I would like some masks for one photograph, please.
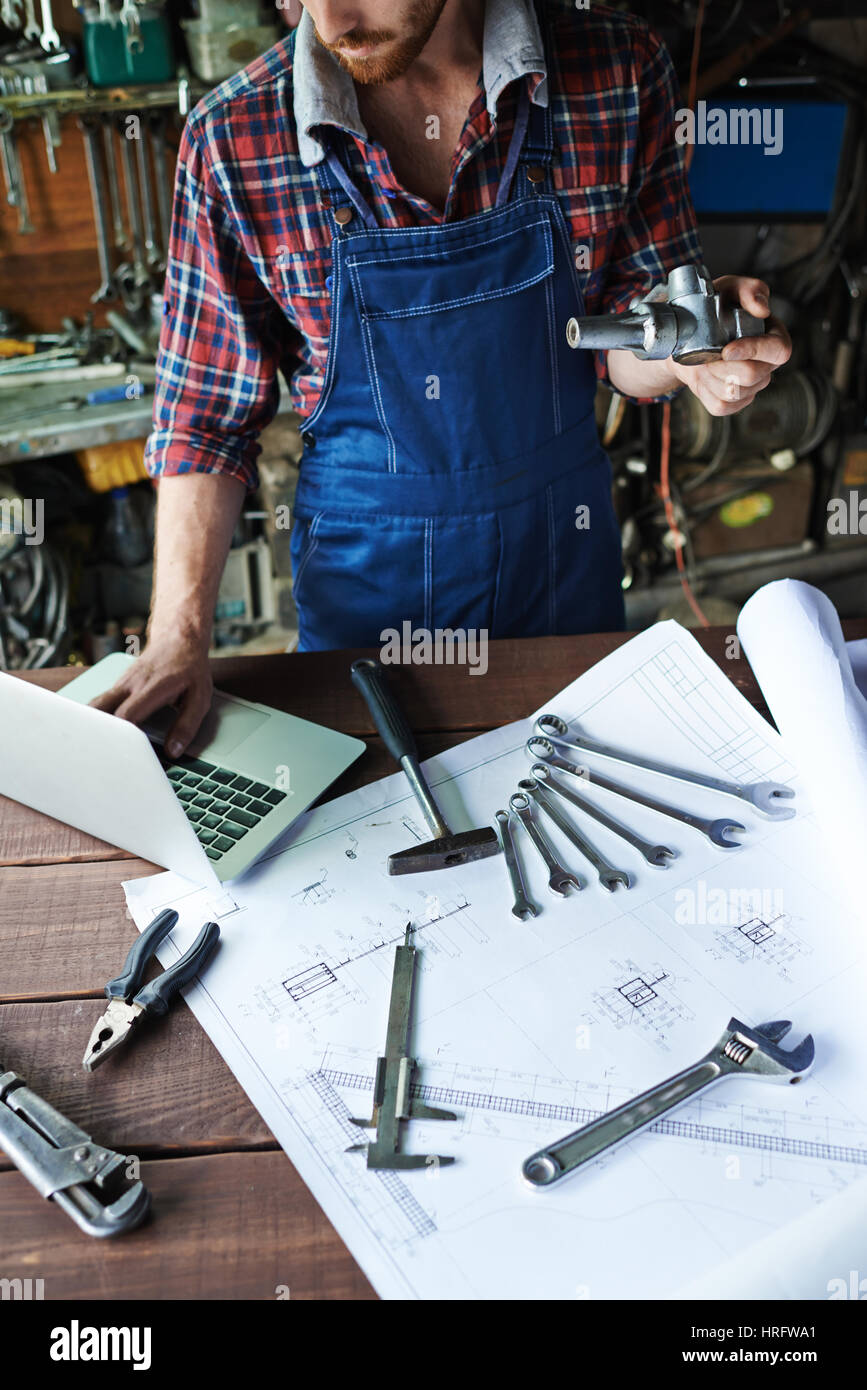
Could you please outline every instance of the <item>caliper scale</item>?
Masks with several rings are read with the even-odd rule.
[[[413,925],[407,924],[404,943],[396,947],[389,1010],[385,1054],[377,1059],[372,1117],[368,1120],[353,1118],[352,1123],[364,1128],[375,1128],[377,1137],[369,1142],[350,1146],[347,1152],[366,1152],[368,1169],[394,1169],[407,1170],[452,1164],[453,1156],[404,1154],[401,1150],[401,1123],[410,1120],[456,1120],[457,1116],[452,1112],[426,1105],[411,1095],[417,1063],[409,1055],[413,987],[417,950],[409,943]]]

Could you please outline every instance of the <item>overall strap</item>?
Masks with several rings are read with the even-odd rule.
[[[496,195],[495,206],[500,207],[508,200],[515,173],[523,149],[528,128],[530,100],[526,81],[523,81],[520,88],[517,110],[513,132],[505,164]]]
[[[325,150],[325,158],[314,167],[322,189],[329,194],[332,219],[341,222],[333,216],[341,207],[345,208],[351,205],[360,216],[365,226],[370,229],[377,229],[378,224],[372,210],[358,189],[342,161],[330,136],[323,131],[323,142]]]
[[[540,32],[542,37],[548,90],[548,105],[543,107],[534,102],[530,103],[527,134],[519,158],[519,163],[532,184],[535,192],[551,192],[553,187],[551,175],[555,149],[553,125],[552,80],[552,49],[544,3],[536,0],[535,9]],[[516,184],[516,196],[522,195],[524,179],[517,179]]]

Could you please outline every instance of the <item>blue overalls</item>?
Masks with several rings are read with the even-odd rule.
[[[570,350],[564,333],[569,317],[584,310],[566,222],[550,178],[554,146],[550,111],[532,104],[523,81],[512,142],[493,209],[458,222],[403,229],[380,229],[333,146],[317,168],[333,231],[332,323],[322,398],[303,427],[305,448],[296,498],[292,553],[301,650],[380,645],[385,629],[483,629],[490,638],[616,630],[624,627],[620,533],[612,507],[610,463],[599,442],[594,413],[596,382],[592,353]]]

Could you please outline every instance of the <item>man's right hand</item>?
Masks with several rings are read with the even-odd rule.
[[[95,707],[137,724],[164,706],[177,704],[178,714],[165,739],[165,751],[171,759],[179,756],[193,739],[210,706],[213,688],[207,656],[219,583],[246,490],[240,480],[222,473],[189,473],[161,478],[158,488],[156,559],[152,607],[146,649],[114,686],[92,702]]]
[[[165,737],[165,752],[173,759],[181,755],[195,736],[210,706],[213,690],[206,646],[174,636],[161,639],[152,635],[144,652],[129,668],[115,685],[91,702],[94,707],[139,725],[157,710],[169,705],[178,706],[178,715]]]

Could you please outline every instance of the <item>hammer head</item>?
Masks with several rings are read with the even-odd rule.
[[[812,1035],[807,1035],[798,1046],[787,1051],[778,1045],[791,1029],[791,1022],[784,1020],[768,1022],[751,1028],[733,1017],[720,1041],[720,1050],[729,1064],[725,1070],[736,1070],[766,1079],[794,1084],[802,1079],[809,1071],[813,1063],[815,1050]]]
[[[388,871],[390,875],[398,875],[443,869],[475,861],[498,854],[501,848],[495,830],[491,827],[485,827],[456,834],[450,834],[409,848],[391,855],[388,860]]]

